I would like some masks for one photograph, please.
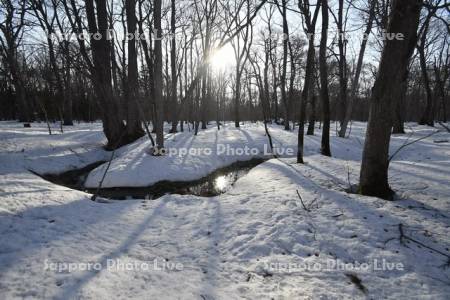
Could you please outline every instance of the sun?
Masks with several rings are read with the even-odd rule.
[[[229,44],[228,44],[218,50],[215,50],[210,58],[210,63],[214,71],[224,71],[230,68],[235,65],[235,57],[233,49],[231,45]]]

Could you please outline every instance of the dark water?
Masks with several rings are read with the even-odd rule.
[[[166,181],[162,181],[148,187],[126,187],[108,188],[100,189],[99,196],[105,198],[122,200],[133,199],[155,199],[166,194],[178,194],[185,195],[187,194],[208,197],[216,196],[226,192],[231,189],[236,180],[248,173],[251,169],[264,161],[263,159],[253,159],[246,161],[238,162],[224,168],[220,169],[205,177],[198,180],[178,182]],[[89,172],[104,162],[99,162],[80,169],[70,171],[55,175],[51,174],[43,175],[43,178],[56,184],[65,186],[74,189],[84,191],[91,193],[95,193],[97,189],[88,189],[84,188],[84,183]]]

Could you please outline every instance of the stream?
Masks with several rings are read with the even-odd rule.
[[[100,189],[98,196],[105,198],[120,200],[143,199],[155,199],[167,194],[195,195],[205,197],[213,197],[224,193],[231,189],[234,183],[241,177],[247,174],[253,168],[265,161],[264,159],[257,158],[246,161],[242,161],[234,163],[228,166],[217,170],[205,177],[191,181],[160,181],[153,185],[146,187],[126,187],[104,188]],[[41,177],[53,183],[74,189],[90,193],[95,193],[97,189],[88,189],[84,187],[84,183],[90,171],[106,162],[100,161],[89,165],[83,168],[72,170],[58,174],[49,174],[41,175]]]

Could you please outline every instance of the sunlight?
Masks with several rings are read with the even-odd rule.
[[[228,44],[218,50],[213,52],[212,56],[210,58],[210,63],[214,71],[223,71],[229,68],[235,64],[235,60],[234,53],[233,49],[231,45]]]
[[[217,190],[221,190],[220,191],[225,189],[228,183],[228,178],[227,180],[226,176],[220,176],[215,179],[215,186]]]

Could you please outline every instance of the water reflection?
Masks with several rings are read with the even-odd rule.
[[[222,176],[218,176],[215,180],[214,185],[215,183],[215,189],[221,192],[225,191],[226,188],[231,184],[229,178],[226,177],[228,176],[223,175]]]
[[[236,180],[248,173],[250,169],[264,161],[261,159],[253,159],[249,161],[238,162],[227,167],[219,170],[201,179],[188,182],[175,182],[163,181],[155,184],[149,187],[134,188],[128,187],[122,187],[101,189],[99,193],[101,197],[124,200],[129,199],[155,199],[166,194],[188,194],[207,197],[216,196],[226,192],[232,188]],[[54,183],[76,189],[85,191],[83,184],[88,173],[95,167],[99,165],[99,163],[82,169],[70,171],[59,175],[45,175],[44,178]],[[96,189],[86,191],[93,193]]]

